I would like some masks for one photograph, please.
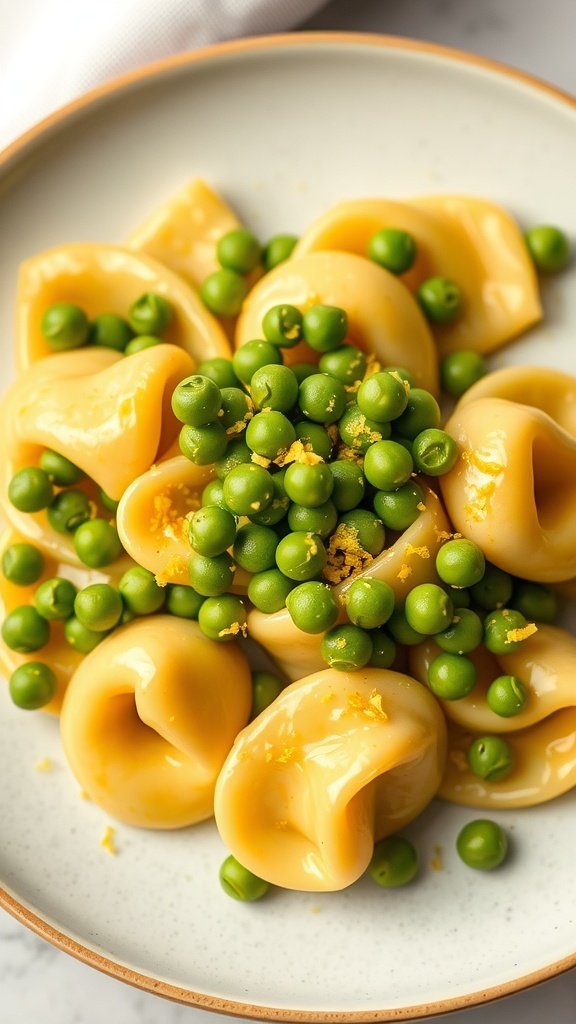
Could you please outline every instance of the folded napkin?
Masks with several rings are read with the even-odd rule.
[[[164,57],[222,40],[282,31],[295,27],[325,4],[327,0],[0,0],[0,149],[52,111],[91,88],[115,76]]]

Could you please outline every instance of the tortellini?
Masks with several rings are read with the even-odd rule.
[[[576,438],[576,377],[548,367],[538,366],[513,366],[494,371],[483,377],[464,393],[459,402],[459,408],[479,399],[488,398],[497,398],[529,406],[540,410],[549,416],[561,427]]]
[[[430,330],[415,300],[396,278],[371,261],[355,254],[331,251],[314,253],[290,259],[267,274],[253,289],[245,301],[236,329],[236,347],[262,335],[262,318],[271,306],[280,303],[290,303],[305,311],[314,304],[323,303],[341,306],[348,314],[350,341],[374,355],[382,365],[400,365],[412,372],[419,386],[434,392],[438,390],[437,357]],[[299,345],[287,350],[287,361],[313,361],[313,354],[307,346]]]
[[[488,559],[502,569],[520,577],[547,583],[564,581],[576,576],[576,438],[540,409],[497,398],[480,398],[459,404],[446,427],[460,445],[460,455],[453,470],[441,478],[442,493],[450,519],[458,530],[479,545]]]
[[[451,722],[447,767],[440,791],[444,798],[473,807],[522,807],[544,802],[576,786],[576,638],[562,629],[540,623],[537,631],[517,650],[497,657],[482,648],[469,655],[477,666],[478,680],[473,692],[459,700],[442,702],[445,713]],[[512,752],[513,769],[506,777],[491,785],[474,775],[468,767],[465,753],[474,735],[504,734]],[[492,680],[502,673],[517,676],[528,689],[529,697],[525,706],[516,716],[504,718],[494,713],[485,701],[486,690]],[[425,682],[429,663],[439,651],[431,640],[410,651],[410,668],[415,677]]]
[[[172,322],[162,336],[164,340],[182,347],[198,362],[203,359],[230,355],[229,344],[220,324],[205,307],[194,290],[172,271],[151,257],[110,245],[85,243],[66,245],[48,250],[24,262],[20,270],[17,300],[17,365],[22,370],[53,352],[41,334],[41,320],[46,309],[57,302],[72,302],[84,309],[89,318],[108,311],[125,316],[131,304],[144,293],[151,291],[163,296],[172,306]]]
[[[406,200],[359,199],[339,203],[316,221],[303,236],[294,253],[294,259],[321,250],[343,250],[365,256],[371,236],[382,228],[398,228],[408,231],[415,239],[418,249],[418,258],[413,268],[402,277],[409,288],[416,289],[428,276],[441,275],[457,282],[463,294],[464,304],[462,313],[453,324],[433,327],[441,355],[467,348],[489,353],[538,321],[542,315],[536,275],[520,230],[509,214],[495,204],[476,197],[440,195]]]
[[[450,537],[450,527],[437,496],[429,489],[425,496],[425,507],[416,520],[401,536],[363,569],[335,587],[335,595],[344,606],[346,591],[353,579],[369,576],[384,580],[393,587],[397,600],[402,603],[409,590],[420,583],[436,581],[435,556],[442,542]],[[285,608],[273,614],[265,614],[255,609],[251,610],[248,617],[249,634],[266,650],[287,677],[292,680],[322,668],[324,663],[320,653],[320,636],[302,632],[293,622]],[[346,617],[343,610],[342,621]]]
[[[217,781],[215,804],[216,821],[223,840],[235,856],[254,873],[276,885],[310,891],[332,891],[352,884],[367,867],[375,841],[402,828],[422,811],[437,792],[445,759],[445,724],[438,705],[426,689],[403,674],[373,668],[350,673],[325,669],[288,686],[270,707],[239,735]]]
[[[248,721],[251,703],[251,677],[247,659],[235,643],[216,645],[201,632],[196,622],[160,615],[135,621],[106,638],[81,664],[69,685],[62,708],[61,736],[68,763],[85,793],[115,818],[130,825],[161,829],[181,828],[212,816],[215,781],[238,732]]]

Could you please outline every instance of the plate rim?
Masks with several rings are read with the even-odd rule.
[[[449,64],[472,66],[505,79],[511,79],[528,90],[542,94],[576,112],[576,97],[539,77],[499,61],[466,51],[422,40],[376,33],[325,31],[296,31],[230,40],[160,59],[113,78],[64,105],[35,124],[0,151],[0,176],[5,177],[24,158],[56,130],[83,113],[96,108],[115,94],[129,92],[131,88],[196,64],[238,54],[282,48],[303,48],[316,44],[361,46],[435,56]],[[134,987],[179,1003],[221,1014],[255,1020],[276,1021],[292,1024],[359,1024],[419,1019],[481,1005],[527,989],[558,976],[576,966],[576,951],[559,960],[507,982],[467,994],[406,1007],[353,1011],[321,1011],[289,1009],[251,1004],[191,990],[143,974],[101,954],[61,931],[28,908],[0,885],[0,907],[22,924],[55,947],[81,962]]]

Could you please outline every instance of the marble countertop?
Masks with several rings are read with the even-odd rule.
[[[486,55],[534,73],[570,92],[576,92],[576,64],[574,60],[574,39],[576,35],[576,2],[570,0],[452,0],[334,0],[303,27],[311,29],[350,30],[387,33],[428,40]],[[0,1022],[8,1024],[98,1024],[109,1018],[125,1024],[216,1024],[227,1019],[183,1006],[167,1003],[154,996],[134,990],[79,963],[37,937],[7,915],[0,915]],[[572,1024],[576,1017],[576,972],[570,972],[548,983],[495,1004],[449,1015],[452,1024],[513,1024],[521,1019],[524,1024],[539,1024],[543,1018],[553,1019],[554,1024]],[[449,1019],[433,1017],[430,1024]]]

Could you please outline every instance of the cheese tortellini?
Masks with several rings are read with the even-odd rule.
[[[238,737],[217,781],[215,805],[216,819],[220,834],[234,855],[255,874],[277,885],[311,891],[330,891],[350,885],[367,868],[375,841],[400,829],[421,812],[434,796],[442,776],[445,754],[445,723],[436,701],[423,686],[401,673],[372,669],[349,673],[326,669],[293,683]]]
[[[68,761],[84,792],[118,820],[137,826],[162,829],[181,828],[212,816],[215,781],[235,738],[248,720],[251,703],[251,680],[248,662],[236,643],[214,645],[194,622],[161,615],[133,622],[103,641],[81,664],[68,687],[61,714],[62,741]]]

